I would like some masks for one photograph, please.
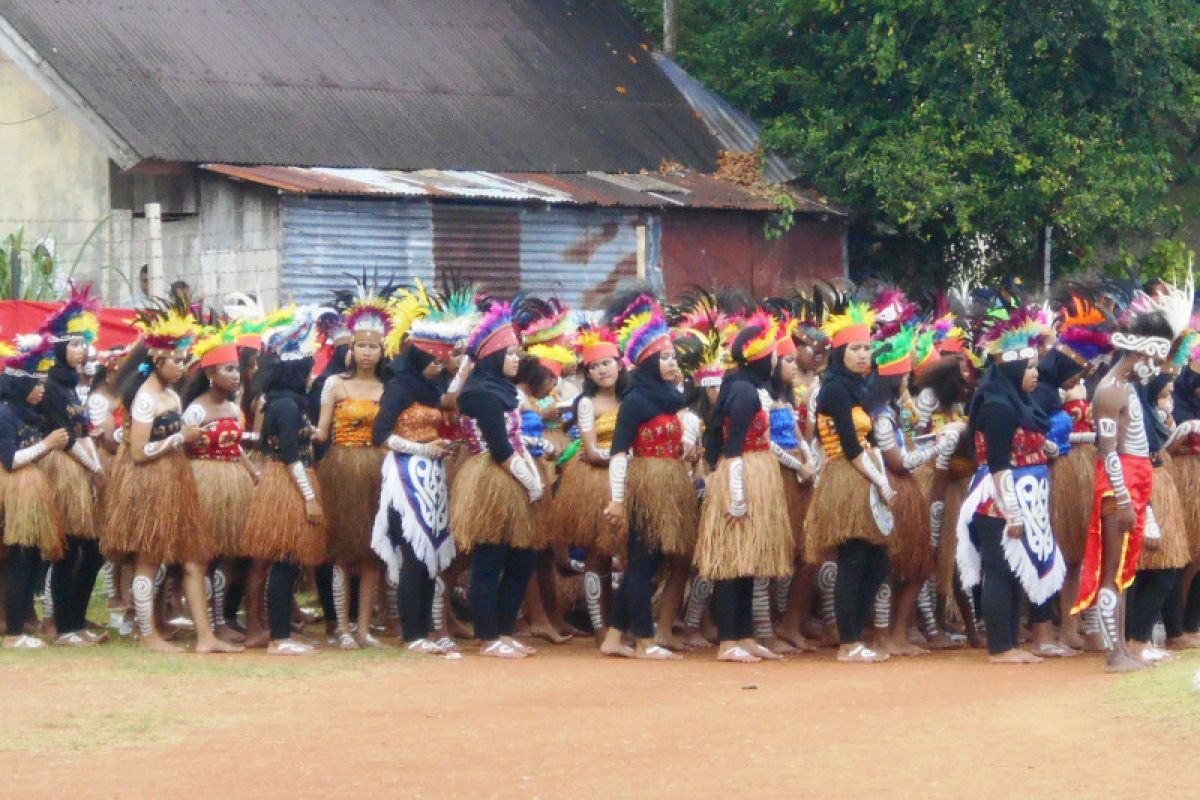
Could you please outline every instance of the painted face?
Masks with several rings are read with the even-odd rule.
[[[593,362],[587,366],[588,377],[599,387],[605,389],[615,386],[619,376],[619,364],[615,358],[603,358]]]
[[[870,372],[872,343],[868,342],[852,342],[847,345],[843,359],[846,368],[851,372],[858,375],[866,375]]]
[[[503,363],[502,372],[503,376],[511,379],[515,377],[518,371],[520,363],[520,357],[517,347],[511,346],[505,352],[505,357]]]
[[[1160,373],[1161,369],[1158,361],[1147,356],[1138,356],[1133,366],[1133,371],[1135,376],[1142,385],[1147,383]]]
[[[352,345],[351,351],[354,362],[359,368],[372,373],[382,358],[382,347],[380,343],[371,339],[360,339]]]
[[[673,347],[661,352],[659,356],[659,361],[660,377],[664,382],[673,383],[677,381],[681,376],[678,367],[676,353]]]
[[[1038,375],[1037,370],[1037,362],[1036,358],[1030,358],[1026,365],[1021,384],[1022,391],[1029,393],[1036,389]]]
[[[156,365],[157,372],[164,386],[171,386],[177,383],[182,377],[185,371],[185,358],[175,355],[160,357]]]
[[[207,368],[206,373],[212,386],[221,391],[231,395],[237,392],[241,381],[240,371],[237,362],[231,362]]]
[[[84,364],[87,359],[88,350],[87,345],[82,338],[73,338],[69,340],[66,349],[66,357],[67,365],[74,369],[78,369]]]
[[[797,354],[790,354],[783,357],[779,361],[779,372],[781,380],[785,383],[789,384],[794,382],[798,374],[797,358]]]
[[[1172,393],[1173,384],[1168,384],[1157,397],[1156,402],[1157,408],[1168,416],[1172,414],[1174,410],[1173,391]]]

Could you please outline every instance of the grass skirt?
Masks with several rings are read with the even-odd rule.
[[[880,532],[870,508],[869,493],[872,484],[846,458],[840,457],[826,462],[815,490],[805,521],[805,562],[818,563],[840,544],[853,539],[862,539],[874,544],[889,546],[889,540]]]
[[[35,463],[3,475],[4,543],[8,546],[18,546],[38,547],[44,560],[56,561],[62,558],[64,538],[61,515],[53,499],[50,483],[39,465]]]
[[[527,490],[504,468],[493,463],[488,453],[473,455],[460,469],[450,493],[450,523],[459,551],[467,553],[477,544],[505,544],[519,548],[543,549],[546,545],[538,518],[539,504],[530,504]]]
[[[970,488],[971,476],[964,477],[952,477],[946,487],[945,500],[936,567],[938,594],[948,595],[953,592],[956,568],[957,536],[958,520],[962,505],[966,498]]]
[[[309,566],[322,563],[326,556],[326,532],[324,524],[309,524],[305,511],[305,501],[291,474],[289,467],[274,459],[266,459],[259,482],[255,490],[241,539],[247,556],[275,562],[289,562]],[[321,489],[313,471],[308,469],[308,479],[318,501],[321,502]]]
[[[132,463],[127,444],[123,442],[118,446],[117,452],[111,456],[109,463],[106,483],[99,507],[101,516],[101,550],[106,559],[117,561],[130,554],[126,551],[119,550],[107,534],[108,519],[118,487],[123,483],[124,477]]]
[[[242,463],[210,459],[191,459],[191,466],[196,485],[205,528],[211,535],[216,554],[227,556],[245,556],[241,537],[254,492],[254,482]]]
[[[369,447],[350,447],[334,445],[328,451],[317,467],[317,475],[321,485],[326,525],[328,557],[335,561],[358,565],[375,563],[376,557],[371,547],[372,531],[381,496],[382,469],[385,450]]]
[[[120,472],[120,479],[107,491],[106,516],[101,548],[106,552],[142,554],[150,562],[167,564],[188,563],[206,563],[217,555],[212,534],[204,529],[204,519],[189,460],[181,451],[176,450],[144,464],[128,463]]]
[[[793,573],[794,538],[787,514],[778,462],[769,452],[752,452],[742,455],[744,498],[749,511],[745,517],[733,518],[726,513],[730,504],[729,481],[730,459],[721,458],[713,474],[706,482],[706,491],[700,514],[700,524],[695,560],[701,576],[710,580],[723,580],[744,577],[785,577]]]
[[[681,459],[665,458],[632,457],[629,462],[626,487],[626,507],[629,521],[644,538],[650,549],[660,548],[664,554],[691,557],[695,549],[698,532],[698,512],[695,489],[685,463]]]
[[[1095,446],[1088,444],[1074,445],[1067,456],[1053,460],[1050,466],[1050,513],[1051,529],[1067,564],[1072,566],[1082,563],[1090,521],[1097,454]]]
[[[910,474],[900,475],[889,473],[889,481],[896,494],[891,508],[894,520],[894,526],[889,545],[889,551],[892,573],[902,581],[923,581],[934,573],[935,566],[934,555],[930,540],[930,504],[926,494],[917,478]]]
[[[794,557],[803,557],[804,551],[804,522],[808,509],[811,504],[813,490],[811,482],[802,486],[796,479],[797,472],[780,465],[779,469],[781,477],[784,500],[788,518],[788,523],[793,539]]]
[[[552,499],[545,509],[544,522],[548,530],[563,532],[567,545],[587,548],[590,552],[609,556],[623,554],[625,548],[627,532],[624,525],[614,525],[603,514],[610,501],[608,468],[589,465],[577,457],[561,467],[557,488]]]
[[[1163,453],[1164,465],[1153,470],[1153,483],[1150,504],[1162,534],[1158,547],[1153,549],[1147,547],[1144,540],[1139,558],[1138,569],[1152,570],[1181,568],[1188,565],[1191,559],[1184,521],[1184,513],[1181,498],[1170,470],[1170,457]]]
[[[1189,547],[1191,561],[1200,561],[1200,455],[1179,455],[1171,458],[1169,468],[1177,489],[1182,508],[1185,531]]]
[[[54,504],[61,516],[64,535],[96,540],[99,535],[98,501],[90,472],[72,456],[63,451],[49,451],[38,463],[51,487]]]

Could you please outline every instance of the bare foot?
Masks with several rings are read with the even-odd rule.
[[[194,652],[199,654],[222,653],[239,653],[244,651],[243,647],[239,645],[226,642],[214,636],[208,641],[197,641]]]
[[[986,634],[976,631],[976,632],[968,635],[968,642],[971,648],[987,650],[987,643]]]
[[[569,623],[564,622],[556,626],[556,628],[560,634],[569,638],[581,637],[585,637],[589,635],[587,632],[575,627]]]
[[[529,635],[535,638],[541,639],[553,644],[563,644],[571,640],[572,636],[560,634],[553,626],[547,624],[531,626],[529,630]]]
[[[607,640],[602,642],[599,648],[600,653],[607,656],[627,658],[635,658],[636,654],[633,648],[621,642],[614,644]]]
[[[152,635],[141,640],[141,646],[154,652],[172,654],[184,652],[182,648],[176,645],[170,643],[158,635]]]
[[[1068,658],[1080,655],[1080,651],[1074,649],[1069,647],[1064,644],[1055,642],[1047,642],[1035,646],[1032,652],[1039,657],[1060,658]]]
[[[685,631],[684,640],[684,647],[689,650],[705,649],[713,647],[715,643],[706,638],[699,629],[689,629]]]
[[[511,636],[502,636],[501,641],[523,652],[527,655],[532,655],[537,653],[537,649],[518,640]]]
[[[1077,631],[1060,631],[1059,640],[1063,645],[1072,649],[1081,651],[1085,649],[1085,638]]]
[[[719,646],[719,651],[716,660],[721,661],[737,663],[759,663],[762,659],[747,650],[737,643],[729,645]]]
[[[227,625],[219,625],[214,628],[213,632],[216,637],[224,642],[235,644],[240,644],[246,640],[246,635],[234,629]]]
[[[837,630],[836,625],[823,625],[821,631],[819,640],[821,647],[835,647],[839,646],[840,638]]]
[[[772,651],[772,650],[755,640],[741,640],[739,643],[741,647],[749,652],[753,655],[763,660],[779,661],[784,660],[783,656]]]
[[[773,636],[762,640],[761,644],[767,649],[775,654],[782,655],[794,654],[800,652],[798,648],[781,638]]]
[[[687,646],[685,640],[680,636],[674,633],[658,632],[654,638],[654,643],[659,646],[668,650],[675,651],[686,650]]]
[[[816,644],[808,639],[799,631],[792,631],[780,629],[776,629],[776,637],[794,647],[797,652],[815,652],[818,648]]]
[[[1032,664],[1041,663],[1042,659],[1035,655],[1019,648],[1015,648],[1006,652],[994,655],[989,655],[989,662],[995,664]]]
[[[894,636],[884,638],[881,642],[881,649],[891,655],[905,657],[911,657],[925,655],[929,654],[929,650],[911,643],[906,639],[902,640]]]
[[[938,651],[962,649],[966,643],[965,638],[956,638],[943,631],[939,631],[938,633],[932,636],[926,637],[925,647],[930,650]]]
[[[259,649],[268,647],[270,643],[270,636],[268,631],[261,631],[256,633],[248,634],[244,640],[243,644],[246,649]]]
[[[369,633],[357,632],[354,637],[357,644],[364,649],[385,649],[385,645],[373,635]]]
[[[1166,643],[1167,648],[1171,650],[1183,650],[1200,648],[1200,634],[1188,633],[1174,639],[1168,639]]]
[[[1136,671],[1147,668],[1146,664],[1126,653],[1115,652],[1106,657],[1106,662],[1105,671],[1109,673],[1123,673]]]

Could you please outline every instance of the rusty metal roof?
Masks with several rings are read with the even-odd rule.
[[[78,115],[106,124],[133,160],[373,167],[395,169],[528,170],[542,172],[637,172],[671,160],[702,171],[713,171],[719,144],[651,56],[648,40],[615,0],[192,0],[91,0],[83,2],[0,0],[0,38],[27,70],[57,87]]]
[[[513,172],[502,173],[435,170],[403,171],[208,164],[203,168],[229,177],[271,187],[290,194],[392,198],[402,197],[539,204],[587,205],[612,208],[668,208],[723,209],[768,212],[779,208],[770,197],[718,178],[697,173],[679,174],[610,174],[606,173],[560,174]],[[797,213],[844,216],[844,212],[816,197],[793,191]]]

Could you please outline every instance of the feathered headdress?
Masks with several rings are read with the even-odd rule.
[[[510,305],[504,302],[493,301],[475,327],[467,341],[466,350],[474,360],[478,361],[496,352],[519,345],[517,333],[512,321],[512,313]]]
[[[1074,356],[1077,361],[1089,362],[1112,351],[1111,335],[1112,331],[1111,321],[1106,314],[1089,300],[1073,293],[1069,301],[1061,310],[1061,323],[1058,335],[1058,343],[1068,356]]]
[[[552,345],[563,345],[571,329],[569,310],[557,297],[552,297],[548,300],[543,300],[532,295],[526,295],[513,300],[513,318],[526,348],[535,344]]]
[[[874,312],[863,302],[851,302],[844,313],[830,315],[822,326],[823,331],[830,337],[834,349],[853,342],[869,342],[871,338],[871,329],[874,323]]]
[[[195,319],[185,301],[177,299],[173,301],[158,300],[149,307],[138,312],[133,324],[140,331],[140,340],[152,356],[160,356],[173,355],[186,356],[198,332],[198,327]]]
[[[438,293],[426,293],[422,284],[418,280],[415,298],[419,303],[423,297],[427,305],[424,315],[413,316],[413,312],[403,312],[414,318],[407,338],[412,344],[440,360],[450,355],[453,350],[463,347],[480,318],[475,305],[476,292],[473,286],[465,285],[447,287]],[[401,306],[411,301],[406,298],[401,301]]]
[[[566,366],[577,363],[576,355],[572,350],[562,345],[554,344],[550,345],[544,344],[536,344],[528,347],[528,353],[539,360],[542,365],[557,377],[561,377]]]
[[[49,336],[42,334],[26,334],[17,336],[14,348],[10,348],[8,355],[4,356],[4,374],[16,377],[37,378],[45,374],[54,364],[54,343]]]
[[[312,356],[318,348],[316,333],[316,323],[321,310],[312,306],[293,306],[285,309],[276,324],[264,335],[263,348],[284,361],[298,360]]]
[[[728,342],[725,335],[729,327],[730,319],[720,308],[716,296],[702,289],[697,288],[684,295],[678,307],[679,317],[675,328],[682,336],[675,339],[687,350],[691,339],[695,341],[696,355],[690,371],[686,369],[695,384],[705,388],[719,388],[728,364],[729,356],[727,348]]]
[[[392,304],[385,298],[372,292],[363,291],[343,313],[345,327],[350,331],[352,340],[366,339],[382,343],[392,329]]]
[[[917,329],[913,326],[904,326],[890,336],[884,339],[876,345],[874,355],[877,373],[882,376],[896,376],[908,374],[913,369],[913,352]]]
[[[69,289],[69,295],[63,306],[51,314],[43,323],[38,332],[47,335],[56,343],[74,338],[82,338],[87,345],[95,344],[99,331],[99,315],[101,308],[101,301],[92,294],[92,284],[78,285],[72,282]]]
[[[289,316],[287,311],[278,309],[268,314],[263,314],[253,317],[244,317],[236,320],[234,324],[236,332],[236,347],[245,348],[256,350],[262,350],[262,337],[282,320]]]
[[[618,328],[618,340],[628,360],[636,366],[650,356],[668,349],[672,346],[669,329],[661,308],[656,300],[647,295],[640,295],[614,321],[614,326]]]
[[[887,339],[895,335],[902,327],[910,324],[918,316],[919,308],[909,300],[903,291],[897,288],[890,287],[882,290],[872,304],[876,327],[875,336],[877,340]]]
[[[936,328],[932,325],[923,325],[918,328],[913,345],[913,372],[919,374],[925,368],[936,362],[940,356],[936,343]]]
[[[756,327],[760,332],[741,342],[734,342],[731,349],[731,354],[734,360],[742,364],[748,364],[771,355],[775,350],[779,334],[779,324],[776,319],[764,311],[760,309],[747,318],[739,327],[742,332]]]
[[[800,320],[792,316],[784,310],[774,316],[779,324],[778,337],[775,347],[776,355],[781,358],[795,353],[797,349],[796,336],[800,329]]]
[[[1049,332],[1044,310],[1038,307],[1025,306],[991,316],[981,338],[981,343],[985,353],[997,361],[1008,362],[1032,358],[1038,356],[1038,349]]]
[[[204,368],[238,361],[238,352],[239,326],[237,322],[232,322],[206,333],[198,338],[193,346],[193,356],[199,359],[200,368]]]
[[[598,361],[608,358],[619,359],[620,355],[616,337],[612,330],[604,326],[588,325],[580,326],[575,337],[574,345],[582,363],[586,366]]]
[[[1189,265],[1183,288],[1163,282],[1153,295],[1141,293],[1136,297],[1130,307],[1131,312],[1137,314],[1161,312],[1167,319],[1176,338],[1187,329],[1194,308],[1195,296],[1195,286],[1193,268]]]

